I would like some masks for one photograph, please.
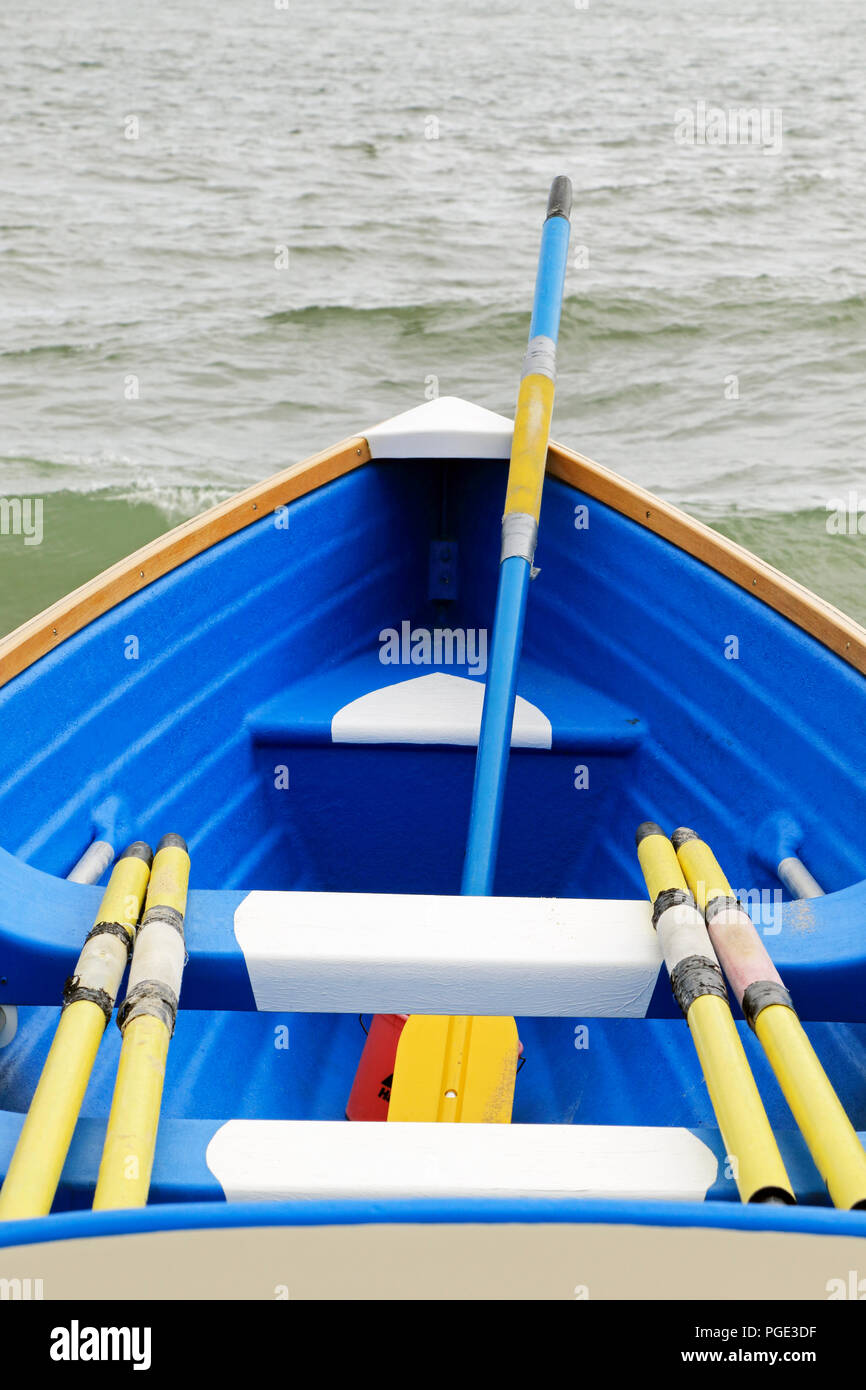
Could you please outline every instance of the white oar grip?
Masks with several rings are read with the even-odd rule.
[[[724,978],[709,936],[703,916],[691,897],[678,890],[670,890],[655,901],[654,922],[670,977],[672,989],[684,1016],[688,1016],[689,1009],[696,999],[708,994],[727,999]],[[671,898],[670,906],[665,906],[665,898]]]
[[[73,974],[67,982],[64,991],[64,1008],[81,999],[89,999],[102,1007],[108,1022],[128,962],[131,945],[131,936],[126,934],[122,925],[100,923],[88,936],[80,954]]]
[[[666,908],[657,918],[656,928],[667,967],[670,973],[686,958],[697,955],[707,958],[718,967],[718,960],[709,937],[703,916],[693,902],[680,902]]]
[[[148,911],[137,935],[126,998],[118,1014],[118,1023],[122,1031],[132,1019],[143,1014],[149,1014],[162,1020],[173,1035],[183,971],[186,959],[182,915],[170,907],[156,906]]]

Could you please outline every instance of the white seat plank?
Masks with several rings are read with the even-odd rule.
[[[253,891],[237,907],[234,920],[235,937],[244,956],[257,1009],[265,1011],[509,1014],[572,1017],[645,1017],[662,962],[649,904],[641,900],[500,898],[390,894]]]
[[[207,1146],[207,1164],[229,1201],[362,1198],[597,1197],[702,1201],[717,1179],[718,1162],[711,1149],[688,1129],[626,1126],[524,1125],[231,1120],[221,1126]]]

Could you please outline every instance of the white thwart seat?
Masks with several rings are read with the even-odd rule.
[[[295,1198],[330,1199],[532,1197],[615,1197],[703,1201],[718,1176],[718,1158],[704,1142],[687,1129],[624,1126],[529,1125],[230,1120],[215,1133],[206,1150],[207,1165],[230,1201],[269,1201]]]
[[[253,891],[235,909],[234,932],[245,961],[257,1009],[265,1011],[539,1015],[567,1017],[645,1017],[663,960],[647,902],[642,900],[499,898],[368,893],[278,892]]]

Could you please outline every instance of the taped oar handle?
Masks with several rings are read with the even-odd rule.
[[[686,827],[679,827],[671,838],[679,863],[700,908],[705,915],[709,933],[738,1003],[752,1028],[761,1010],[775,1003],[793,1007],[782,980],[749,915],[740,904],[712,850],[694,831]]]
[[[110,1020],[117,994],[132,950],[134,937],[150,875],[152,852],[146,842],[136,841],[129,845],[118,858],[103,896],[95,923],[85,940],[74,971],[64,984],[63,1010],[84,999],[95,1003],[103,1010],[106,1023]]]
[[[866,1153],[801,1024],[786,989],[748,913],[740,906],[712,850],[693,830],[683,826],[671,836],[680,865],[698,904],[705,913],[708,932],[733,990],[766,1055],[835,1206],[846,1209],[866,1209]]]
[[[171,1037],[174,1031],[182,975],[186,958],[184,930],[190,863],[186,842],[178,834],[167,834],[160,841],[153,861],[144,912],[135,943],[126,997],[117,1015],[118,1025],[123,1033],[133,1019],[146,1015],[162,1019]]]
[[[126,998],[116,1017],[123,1037],[120,1058],[93,1204],[95,1210],[144,1206],[149,1192],[169,1043],[174,1029],[185,959],[184,926],[190,864],[186,843],[180,835],[170,834],[162,837],[154,856],[144,913],[135,941]]]
[[[653,924],[658,934],[674,994],[685,1018],[696,999],[709,994],[728,1000],[721,969],[710,941],[704,918],[687,886],[671,842],[655,822],[643,822],[635,835],[639,861],[653,906]]]
[[[673,991],[689,1027],[729,1159],[735,1160],[735,1178],[742,1201],[793,1203],[794,1194],[729,1008],[723,977],[701,910],[697,907],[670,840],[655,822],[646,821],[637,828],[636,839],[638,857],[653,907],[653,924],[657,932]]]
[[[573,193],[571,181],[567,176],[561,175],[554,178],[550,190],[547,209],[547,218],[559,216],[569,219],[571,213]]]
[[[0,1219],[25,1218],[46,1215],[51,1209],[93,1066],[124,973],[150,875],[151,850],[143,841],[130,844],[116,862],[92,927],[86,937],[73,972],[65,984],[61,1016],[0,1194]]]

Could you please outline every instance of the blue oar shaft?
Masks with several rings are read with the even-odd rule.
[[[521,557],[513,556],[501,563],[490,665],[484,700],[469,831],[461,891],[464,895],[491,895],[499,840],[507,764],[516,697],[516,689],[531,568]]]
[[[557,343],[567,261],[570,232],[570,223],[567,217],[556,214],[545,221],[540,249],[536,283],[529,335],[530,342],[536,335],[544,335]]]
[[[485,691],[461,892],[465,895],[490,895],[493,889],[528,591],[535,549],[554,392],[555,360],[570,231],[571,185],[561,177],[552,185],[539,256],[529,340],[518,399],[503,521],[502,548],[490,665]]]

